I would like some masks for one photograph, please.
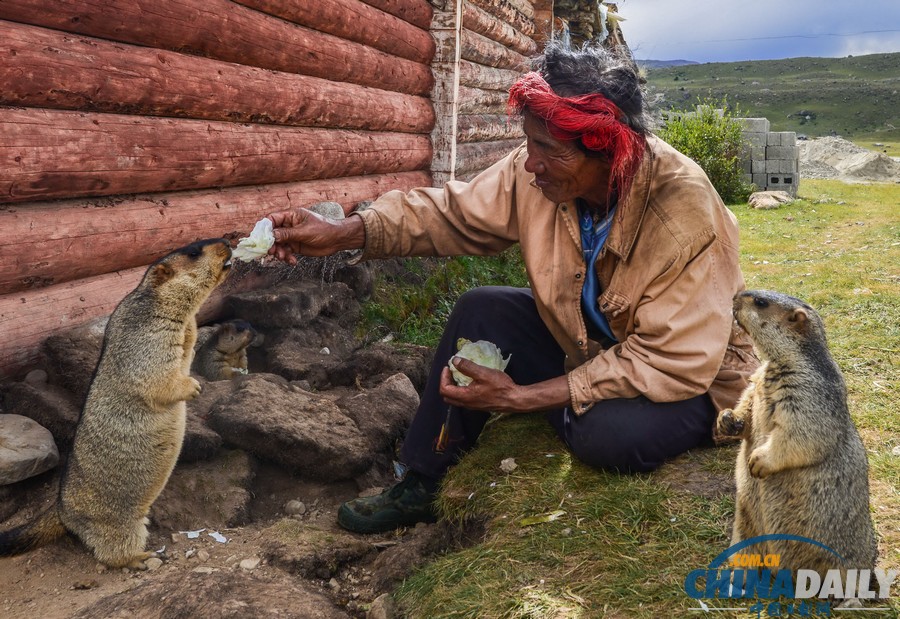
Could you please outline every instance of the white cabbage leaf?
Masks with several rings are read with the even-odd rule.
[[[266,217],[257,222],[249,237],[240,239],[237,246],[233,251],[233,257],[245,262],[249,262],[266,255],[275,242],[272,221]]]
[[[458,351],[454,356],[466,359],[485,367],[498,370],[505,370],[509,362],[511,355],[504,359],[499,348],[489,341],[481,340],[474,342],[461,337],[457,342]],[[472,382],[472,378],[465,375],[455,368],[451,358],[448,365],[455,382],[460,386],[467,386]]]

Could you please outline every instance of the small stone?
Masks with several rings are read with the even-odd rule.
[[[201,566],[193,569],[192,572],[202,574],[211,574],[216,571],[213,567]]]
[[[319,354],[329,355],[332,353],[328,347],[323,347],[319,352],[321,353]]]
[[[175,544],[179,543],[184,540],[184,535],[180,533],[172,533],[171,536],[171,540],[173,544]]]
[[[892,453],[895,457],[896,456],[900,457],[900,445],[893,447]]]
[[[331,578],[329,582],[329,587],[333,589],[336,592],[340,591],[340,583],[335,578]]]
[[[567,527],[568,528],[564,528],[561,532],[562,535],[567,537],[571,535],[572,533],[572,529]]]
[[[185,551],[184,555],[185,559],[189,559],[194,556],[196,555],[196,550],[192,548],[186,551]]]
[[[163,565],[163,561],[156,557],[151,557],[146,560],[145,564],[148,571],[154,571]]]
[[[89,590],[97,587],[99,583],[95,580],[89,580],[87,581],[77,581],[72,585],[71,590]]]
[[[284,510],[285,514],[291,516],[302,515],[307,512],[307,508],[305,504],[301,501],[297,500],[292,500],[285,503]]]
[[[242,560],[239,565],[241,569],[249,571],[256,569],[260,563],[260,559],[255,557]]]
[[[202,549],[197,552],[197,557],[201,562],[205,562],[209,560],[211,558],[210,557],[209,553],[205,550]]]
[[[516,469],[518,465],[516,463],[514,458],[506,458],[501,461],[500,466],[501,471],[505,473],[510,473]]]
[[[366,619],[395,619],[398,615],[398,610],[395,602],[393,598],[390,594],[385,593],[376,598],[372,603],[369,610],[366,615]]]

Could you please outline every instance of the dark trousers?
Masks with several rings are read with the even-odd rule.
[[[517,384],[530,384],[564,375],[564,354],[538,315],[533,295],[529,289],[491,286],[473,289],[461,296],[454,308],[441,339],[419,407],[407,433],[400,455],[401,459],[411,470],[439,480],[475,443],[490,413],[448,406],[439,395],[440,372],[455,352],[458,338],[491,341],[499,347],[504,357],[513,355],[506,371]],[[549,411],[545,416],[569,449],[578,459],[595,468],[623,472],[644,472],[654,470],[666,460],[690,449],[711,442],[711,432],[716,412],[706,394],[682,402],[655,403],[644,397],[603,400],[581,415],[575,415],[568,408]],[[439,446],[439,437],[446,421],[446,435]]]

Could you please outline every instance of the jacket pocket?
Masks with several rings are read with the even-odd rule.
[[[600,309],[606,316],[608,320],[615,319],[628,310],[630,306],[630,299],[627,297],[611,289],[607,289],[600,296],[598,300],[598,305]]]

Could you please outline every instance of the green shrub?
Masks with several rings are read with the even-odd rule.
[[[698,163],[706,173],[715,188],[726,203],[733,204],[746,201],[752,189],[744,180],[739,158],[744,145],[740,125],[729,112],[725,101],[719,102],[708,100],[701,104],[696,112],[675,116],[668,120],[658,135],[669,144]]]

